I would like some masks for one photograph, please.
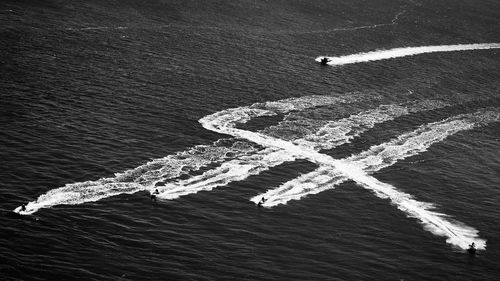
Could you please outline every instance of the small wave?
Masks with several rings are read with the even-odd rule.
[[[340,27],[336,28],[319,30],[297,31],[283,31],[273,32],[276,34],[318,34],[329,33],[349,31],[353,31],[367,29],[373,29],[381,27],[392,26],[398,24],[399,18],[408,11],[404,10],[401,10],[392,18],[390,23],[379,23],[375,24],[358,26],[348,27]]]
[[[129,29],[129,27],[121,26],[114,27],[102,26],[100,26],[95,27],[88,27],[70,28],[65,28],[65,30],[70,31],[80,31],[97,30],[120,30]]]
[[[389,59],[436,52],[443,52],[466,51],[472,50],[495,49],[500,48],[500,43],[484,43],[480,44],[467,44],[449,45],[427,46],[415,47],[397,48],[386,50],[381,50],[369,52],[353,54],[344,56],[332,57],[324,56],[318,57],[315,59],[318,63],[324,58],[328,58],[328,65],[334,66],[341,65],[365,62]]]

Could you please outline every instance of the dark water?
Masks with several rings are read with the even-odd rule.
[[[98,201],[56,205],[26,217],[11,213],[14,208],[64,184],[93,181],[135,168],[147,162],[229,137],[204,129],[198,119],[225,109],[282,99],[318,95],[339,97],[362,96],[362,100],[351,104],[331,105],[287,115],[291,119],[335,120],[385,104],[398,104],[414,100],[440,100],[450,105],[413,113],[375,124],[348,143],[322,152],[337,158],[356,154],[426,124],[488,108],[500,112],[500,51],[495,49],[430,54],[334,67],[321,67],[313,61],[319,55],[337,56],[400,47],[499,42],[500,3],[492,1],[259,1],[74,1],[1,1],[0,6],[0,175],[1,183],[0,280],[423,280],[495,280],[499,275],[500,244],[497,238],[500,232],[500,123],[494,121],[453,134],[422,152],[374,173],[374,177],[412,195],[419,200],[436,204],[437,211],[479,231],[479,237],[487,241],[486,250],[471,258],[392,205],[350,180],[332,189],[270,208],[258,208],[248,199],[318,168],[308,160],[288,161],[247,178],[176,199],[151,202],[147,191],[109,196]],[[222,164],[209,162],[198,170],[192,169],[165,182],[187,179]],[[281,118],[254,119],[246,129],[263,130]],[[276,137],[292,139],[295,127],[289,130],[267,129]]]

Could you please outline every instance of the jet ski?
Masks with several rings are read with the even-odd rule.
[[[327,65],[327,64],[329,61],[330,60],[326,57],[324,57],[320,60],[320,64],[323,65]]]
[[[19,215],[30,215],[37,211],[35,210],[37,209],[31,209],[33,208],[27,209],[27,205],[21,205],[13,210],[13,212]]]
[[[469,250],[468,248],[467,251],[471,256],[475,255],[476,252],[475,243],[473,243],[469,246]]]

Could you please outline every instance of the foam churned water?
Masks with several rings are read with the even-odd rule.
[[[23,214],[31,214],[41,209],[63,204],[72,205],[96,201],[121,194],[129,194],[146,190],[152,192],[158,184],[198,170],[203,167],[229,161],[221,167],[200,176],[203,180],[194,187],[192,183],[198,181],[198,177],[184,181],[169,183],[164,187],[158,186],[164,193],[158,197],[163,198],[174,198],[203,190],[209,190],[216,186],[223,185],[235,180],[240,180],[291,159],[284,155],[281,157],[273,156],[284,152],[275,152],[271,155],[269,148],[263,153],[258,153],[259,149],[248,142],[222,139],[211,145],[200,145],[179,153],[162,158],[153,160],[139,167],[117,174],[113,177],[90,181],[68,184],[62,187],[53,189],[42,195],[35,201],[28,203],[24,212],[20,212],[20,206],[14,210]],[[255,104],[249,107],[243,107],[225,110],[206,117],[201,120],[210,119],[217,120],[218,124],[210,123],[214,126],[233,126],[246,122],[255,117],[270,116],[291,111],[339,103],[349,103],[366,99],[366,95],[358,94],[353,94],[346,97],[324,96],[309,96]],[[211,177],[220,178],[216,181]]]
[[[153,160],[136,168],[121,173],[117,173],[114,177],[98,179],[99,180],[67,184],[65,186],[53,189],[42,195],[35,201],[28,203],[26,207],[27,211],[21,214],[31,214],[41,209],[63,204],[70,205],[82,204],[88,202],[94,202],[106,198],[122,194],[131,194],[140,191],[148,190],[152,191],[157,183],[169,180],[198,170],[206,165],[215,164],[234,158],[241,155],[257,152],[259,150],[250,143],[228,139],[222,139],[210,145],[200,145],[179,153],[162,158]],[[17,207],[16,212],[20,212],[20,207]]]
[[[478,231],[471,227],[447,220],[445,216],[433,210],[433,204],[418,201],[410,195],[388,184],[380,182],[368,174],[389,166],[404,158],[410,157],[427,150],[432,145],[455,133],[498,121],[500,117],[497,109],[485,109],[473,113],[457,115],[441,121],[422,125],[415,130],[401,135],[391,141],[374,146],[364,152],[339,160],[318,152],[322,149],[332,148],[345,143],[378,124],[412,113],[438,109],[451,105],[445,102],[428,100],[407,102],[399,104],[384,104],[342,119],[327,121],[321,120],[319,126],[313,122],[306,123],[295,119],[301,125],[310,124],[320,129],[295,139],[285,140],[264,134],[280,128],[284,123],[269,127],[258,133],[237,128],[238,124],[246,123],[253,118],[307,110],[311,108],[359,101],[364,96],[356,94],[343,97],[315,96],[289,99],[224,110],[202,118],[200,122],[204,128],[234,137],[234,139],[222,139],[211,145],[197,146],[189,150],[155,160],[131,170],[116,174],[114,178],[105,178],[94,181],[70,184],[51,190],[28,204],[26,211],[14,210],[23,214],[31,214],[40,209],[62,204],[82,204],[121,194],[129,194],[144,190],[159,189],[158,199],[175,199],[184,195],[205,191],[236,181],[240,181],[288,161],[304,158],[320,166],[314,171],[300,176],[255,197],[250,200],[269,208],[330,189],[347,180],[351,180],[372,191],[379,197],[388,199],[399,209],[422,223],[426,229],[437,235],[447,237],[447,242],[464,250],[473,241],[479,249],[484,249],[487,243],[477,235]],[[198,174],[182,179],[175,179],[210,165],[214,167]],[[258,203],[264,198],[265,202]]]
[[[465,250],[470,242],[475,242],[479,249],[485,249],[485,241],[477,236],[477,231],[470,227],[447,220],[445,216],[432,210],[432,204],[417,201],[412,196],[374,178],[369,174],[394,164],[399,160],[410,157],[427,150],[429,146],[455,133],[500,120],[497,109],[486,109],[472,113],[457,115],[441,121],[422,125],[416,130],[403,134],[388,142],[374,146],[364,152],[339,160],[318,152],[324,149],[330,149],[346,143],[379,124],[410,114],[433,110],[439,110],[452,104],[437,100],[417,100],[396,104],[385,104],[335,120],[317,120],[295,117],[289,121],[290,113],[305,111],[319,107],[347,104],[380,99],[379,95],[349,94],[342,96],[308,96],[261,103],[219,111],[199,120],[205,129],[234,137],[217,141],[211,145],[200,145],[186,151],[151,161],[143,165],[108,178],[66,185],[49,191],[26,205],[27,211],[21,211],[19,206],[15,211],[22,214],[31,214],[40,209],[62,204],[72,205],[95,201],[120,194],[129,194],[144,190],[151,191],[158,189],[160,199],[175,199],[182,196],[212,189],[259,174],[283,163],[300,159],[305,159],[318,165],[317,170],[300,176],[262,194],[255,196],[251,200],[266,207],[279,205],[330,189],[347,180],[351,180],[372,191],[379,197],[389,199],[397,208],[420,221],[426,229],[437,235],[447,237],[447,242]],[[493,48],[497,48],[497,44],[474,44],[470,45],[436,46],[396,49],[348,56],[336,60],[346,63],[402,56],[430,52]],[[253,118],[284,115],[286,120],[257,132],[239,129],[237,125],[246,123]],[[280,137],[280,132],[285,126],[290,134]],[[190,174],[203,168],[205,170],[197,175]],[[182,175],[188,175],[182,179],[178,179]]]
[[[335,57],[323,56],[316,58],[316,61],[320,62],[324,58],[328,58],[328,64],[333,66],[357,63],[373,61],[389,59],[416,55],[428,53],[441,52],[466,51],[472,50],[493,49],[500,48],[500,43],[484,43],[482,44],[468,44],[448,45],[428,46],[397,48],[386,50],[381,50]]]
[[[432,144],[441,141],[447,137],[458,132],[471,129],[476,127],[500,120],[500,112],[488,110],[482,110],[471,114],[463,114],[437,122],[423,125],[414,131],[402,135],[397,138],[386,143],[374,146],[367,151],[340,161],[351,167],[331,165],[324,163],[315,171],[305,174],[263,194],[255,196],[251,200],[257,203],[263,198],[267,199],[262,205],[270,207],[286,203],[291,200],[298,200],[308,195],[320,193],[325,190],[332,189],[337,185],[350,179],[375,192],[378,197],[390,199],[392,203],[409,216],[419,219],[426,229],[437,235],[447,237],[447,242],[465,250],[471,242],[475,242],[479,249],[485,249],[486,242],[477,236],[477,230],[459,223],[448,221],[445,216],[432,210],[433,205],[413,199],[411,195],[400,191],[390,185],[381,182],[372,177],[367,176],[365,172],[372,173],[389,166],[404,158],[410,157],[427,150]]]
[[[486,241],[478,237],[476,229],[446,220],[443,215],[430,210],[431,204],[416,201],[411,195],[400,191],[388,184],[383,183],[368,175],[363,169],[370,171],[375,169],[358,163],[354,159],[363,158],[363,156],[351,159],[337,160],[311,149],[311,146],[302,146],[268,136],[259,133],[236,129],[233,123],[241,119],[234,111],[227,111],[226,115],[212,115],[201,120],[203,127],[222,133],[249,140],[265,147],[272,147],[284,150],[296,158],[306,159],[319,165],[328,167],[301,177],[285,184],[276,191],[271,191],[267,194],[257,196],[250,199],[256,203],[265,199],[262,205],[268,207],[286,202],[291,199],[298,199],[305,195],[317,193],[343,181],[349,179],[353,180],[364,187],[373,191],[377,196],[390,199],[392,203],[409,216],[417,218],[424,226],[428,230],[437,235],[447,237],[447,242],[462,249],[466,249],[471,242],[475,242],[479,250],[486,247]],[[442,140],[448,136],[459,131],[470,129],[476,126],[498,121],[500,117],[496,111],[479,111],[472,114],[459,115],[440,122],[424,125],[415,131],[401,136],[395,140],[371,149],[378,153],[379,158],[374,161],[380,169],[394,163],[398,160],[414,155],[427,149],[431,144]],[[334,170],[333,175],[325,175],[327,170]],[[364,158],[377,154],[368,152]],[[284,189],[289,190],[289,194],[284,193]]]

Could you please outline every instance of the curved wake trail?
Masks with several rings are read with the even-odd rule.
[[[202,191],[209,191],[216,187],[223,186],[235,181],[240,181],[257,174],[284,163],[296,160],[295,156],[290,154],[286,151],[270,147],[264,150],[250,155],[243,155],[236,159],[224,163],[219,167],[207,171],[200,175],[170,183],[163,186],[158,187],[159,194],[156,197],[163,199],[175,199],[181,196],[192,194]],[[275,102],[257,103],[250,106],[229,109],[218,112],[200,119],[200,123],[204,126],[217,127],[226,127],[233,128],[239,124],[243,124],[256,117],[269,116],[286,113],[293,111],[299,111],[320,106],[325,106],[335,104],[350,103],[359,101],[361,96],[356,94],[347,97],[309,96],[298,98],[287,99]],[[423,109],[431,106],[425,106],[428,102],[417,105]],[[447,105],[440,102],[436,102],[434,107]],[[379,99],[378,95],[370,98]]]
[[[375,192],[377,196],[390,199],[393,204],[410,216],[418,219],[427,229],[432,231],[434,234],[448,237],[447,242],[460,248],[466,249],[470,242],[476,242],[478,249],[485,249],[485,241],[477,237],[477,231],[473,230],[469,227],[463,227],[460,225],[451,223],[435,212],[430,211],[425,208],[425,203],[421,203],[411,198],[411,195],[399,191],[393,186],[380,182],[363,171],[361,167],[354,165],[348,161],[337,160],[327,155],[322,154],[308,148],[299,146],[289,142],[267,136],[260,133],[253,132],[237,129],[231,126],[225,126],[225,123],[220,123],[216,116],[207,116],[202,123],[205,128],[218,132],[249,140],[266,147],[274,147],[285,150],[296,158],[303,158],[322,166],[326,165],[336,170],[345,177],[353,180],[362,186]],[[473,123],[466,123],[468,128],[473,126]],[[487,113],[494,116],[496,113]],[[438,133],[443,133],[439,129]]]
[[[117,174],[113,177],[103,178],[93,181],[73,183],[51,190],[26,205],[26,211],[21,211],[21,205],[13,211],[25,215],[33,214],[40,209],[63,204],[73,205],[96,201],[121,194],[130,194],[140,191],[146,191],[153,192],[157,184],[166,181],[173,180],[178,177],[198,170],[209,165],[214,165],[246,155],[252,155],[260,151],[252,144],[232,139],[221,139],[210,145],[199,145],[185,151],[149,162],[136,168]],[[354,94],[346,97],[322,96],[310,96],[286,99],[274,102],[256,103],[249,107],[244,107],[226,110],[216,113],[220,120],[227,120],[226,124],[233,126],[247,122],[252,118],[286,113],[295,110],[303,110],[309,108],[340,103],[351,103],[369,99],[378,99],[380,96],[367,96],[363,94]],[[221,178],[223,174],[234,180],[238,180],[238,176],[234,175],[233,171],[218,170],[213,173]],[[176,189],[177,194],[185,194],[189,191],[194,192],[193,188],[188,185],[182,193],[180,188]],[[247,166],[250,173],[259,169]],[[172,191],[168,196],[176,197]],[[159,186],[159,189],[167,190],[167,188]],[[268,160],[270,156],[261,156]],[[215,180],[209,180],[214,184]],[[270,163],[273,161],[264,160]]]
[[[466,51],[472,50],[495,49],[500,48],[500,43],[484,43],[480,44],[467,44],[449,45],[427,46],[415,47],[397,48],[386,50],[381,50],[335,57],[321,56],[315,59],[318,63],[325,57],[329,59],[327,64],[332,66],[349,64],[381,60],[403,57],[428,53],[441,52]]]
[[[450,105],[440,101],[417,101],[396,105],[384,105],[335,121],[296,120],[307,125],[312,124],[319,131],[305,130],[306,134],[294,134],[301,137],[285,140],[262,133],[271,128],[286,125],[281,123],[258,132],[247,131],[236,127],[256,117],[275,116],[322,106],[352,103],[381,98],[376,95],[370,96],[356,94],[342,97],[324,96],[312,96],[262,103],[220,111],[199,120],[202,126],[209,130],[234,137],[230,139],[222,139],[211,145],[200,145],[186,151],[158,159],[110,178],[71,184],[51,190],[26,206],[28,211],[21,211],[19,206],[15,211],[22,214],[31,214],[40,209],[62,204],[78,204],[95,201],[120,194],[129,194],[144,190],[152,192],[156,188],[160,190],[159,198],[170,199],[242,180],[285,162],[303,158],[319,165],[317,170],[299,177],[252,199],[256,203],[263,195],[268,199],[263,205],[270,207],[329,189],[350,178],[362,186],[375,192],[378,197],[390,199],[392,203],[409,216],[417,218],[426,228],[437,235],[448,237],[447,242],[464,249],[473,240],[479,249],[485,249],[485,241],[479,238],[475,229],[447,221],[442,214],[432,211],[432,205],[416,201],[412,196],[377,180],[367,174],[391,165],[397,161],[424,151],[431,145],[457,132],[500,120],[499,113],[485,110],[470,114],[462,114],[442,121],[424,125],[387,143],[372,147],[366,152],[341,160],[319,153],[320,149],[331,148],[343,144],[378,124],[415,112],[438,109]],[[199,175],[182,180],[176,178],[213,165],[220,165]]]
[[[424,125],[414,131],[402,135],[395,139],[383,144],[374,146],[368,150],[357,155],[341,160],[346,167],[325,163],[314,171],[303,175],[286,183],[275,189],[268,190],[266,193],[255,196],[250,200],[256,203],[266,197],[266,201],[261,205],[268,207],[284,204],[291,200],[298,200],[307,195],[316,194],[329,189],[333,189],[337,185],[350,179],[355,181],[362,186],[375,192],[378,197],[391,200],[394,205],[409,216],[417,219],[423,224],[425,229],[436,235],[447,237],[447,242],[462,249],[467,249],[470,242],[475,242],[479,249],[486,249],[486,240],[478,238],[478,231],[462,224],[448,221],[443,214],[431,210],[435,207],[431,203],[420,202],[416,200],[409,194],[398,190],[393,186],[383,183],[372,177],[367,175],[366,172],[372,173],[392,165],[398,161],[425,151],[433,144],[443,140],[449,136],[461,131],[468,130],[494,122],[500,121],[500,112],[483,110],[475,113],[458,115],[441,121]]]
[[[240,181],[279,165],[297,159],[297,156],[291,155],[286,151],[273,148],[269,148],[256,154],[239,158],[225,163],[221,166],[194,177],[188,179],[170,183],[163,187],[158,188],[159,193],[158,198],[167,199],[175,199],[181,196],[196,193],[202,191],[208,191],[220,186],[224,186],[235,181]],[[316,150],[332,148],[350,142],[350,140],[378,124],[407,114],[441,108],[450,105],[444,102],[427,100],[405,103],[398,105],[382,105],[375,109],[366,111],[340,120],[328,122],[315,133],[307,135],[303,138],[295,140],[294,143]],[[236,110],[227,110],[226,114],[217,116],[216,121],[210,121],[218,126],[231,127],[236,126],[236,120],[240,121],[250,119],[242,116],[260,114],[255,110],[248,113],[246,108],[240,108]],[[267,132],[269,128],[276,130],[279,125],[270,127],[264,130]],[[314,182],[316,178],[307,180]],[[207,121],[201,119],[202,124]],[[266,111],[261,114],[268,114]]]

